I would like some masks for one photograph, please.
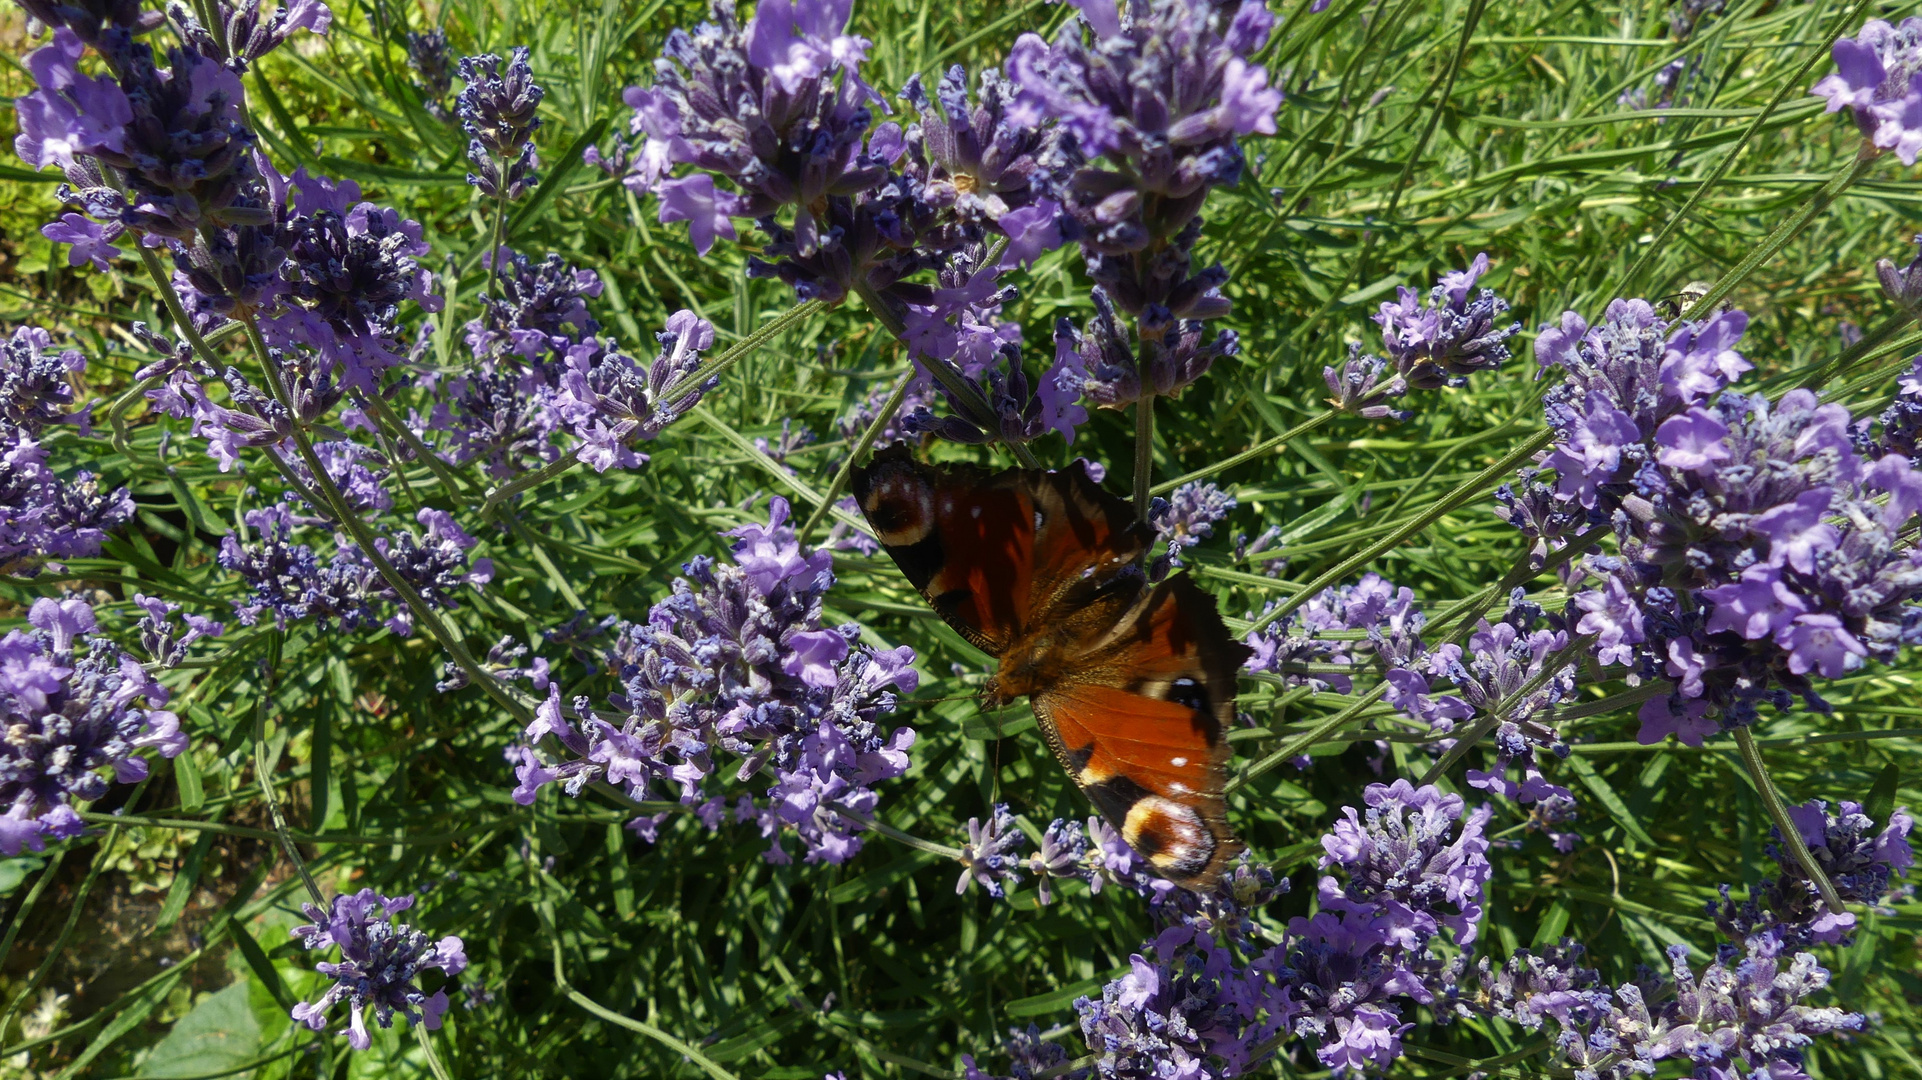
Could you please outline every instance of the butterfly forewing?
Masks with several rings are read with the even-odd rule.
[[[853,471],[853,493],[883,546],[931,606],[970,642],[999,658],[1066,591],[1130,561],[1146,546],[1145,529],[1133,524],[1123,503],[1088,480],[1080,464],[1060,472],[1011,469],[995,473],[966,466],[928,466],[915,461],[900,444],[879,451],[870,465]]]

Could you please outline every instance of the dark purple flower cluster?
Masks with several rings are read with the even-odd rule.
[[[1828,113],[1848,107],[1870,146],[1891,151],[1906,165],[1913,165],[1922,149],[1922,18],[1907,18],[1897,27],[1879,19],[1869,19],[1855,39],[1839,39],[1831,49],[1837,71],[1817,82],[1809,93],[1826,98]]]
[[[1866,457],[1877,458],[1891,454],[1906,458],[1913,467],[1922,468],[1922,355],[1913,360],[1911,370],[1899,380],[1898,392],[1892,402],[1877,418],[1872,434],[1858,423],[1855,442],[1858,453]]]
[[[336,896],[326,911],[312,903],[301,906],[312,924],[293,928],[290,933],[308,950],[339,947],[340,962],[316,964],[317,970],[334,981],[316,1001],[297,1003],[290,1012],[293,1019],[314,1031],[325,1031],[328,1014],[339,1001],[348,1003],[348,1044],[355,1050],[367,1050],[372,1043],[363,1011],[371,1005],[380,1028],[390,1028],[396,1011],[411,1024],[437,1031],[449,1003],[444,987],[429,995],[417,984],[422,971],[441,969],[448,983],[468,966],[462,940],[451,935],[434,942],[428,935],[394,918],[415,904],[413,894],[390,899],[367,887],[355,894]]]
[[[1507,302],[1486,287],[1476,291],[1475,283],[1490,267],[1486,254],[1478,254],[1466,270],[1444,274],[1423,304],[1414,289],[1399,287],[1397,302],[1382,304],[1373,319],[1379,324],[1386,360],[1363,354],[1360,345],[1351,346],[1350,357],[1340,369],[1324,367],[1324,378],[1333,396],[1329,401],[1337,408],[1371,418],[1405,419],[1411,414],[1387,404],[1412,389],[1431,390],[1446,386],[1462,386],[1469,375],[1498,367],[1512,355],[1504,341],[1520,329],[1519,322],[1501,326],[1498,321],[1509,309]]]
[[[1271,628],[1252,631],[1245,640],[1254,651],[1245,668],[1252,672],[1274,672],[1288,685],[1349,694],[1356,674],[1377,674],[1389,685],[1383,699],[1405,716],[1439,733],[1453,732],[1461,722],[1480,717],[1494,718],[1492,769],[1468,771],[1469,784],[1531,807],[1528,828],[1545,832],[1562,850],[1569,850],[1579,836],[1563,827],[1577,815],[1572,792],[1542,776],[1537,751],[1565,757],[1569,750],[1546,720],[1546,710],[1573,696],[1576,670],[1569,654],[1570,636],[1564,626],[1516,590],[1501,621],[1480,620],[1464,647],[1450,643],[1430,648],[1421,637],[1426,620],[1411,589],[1397,588],[1371,572],[1354,585],[1326,589]],[[1510,779],[1511,769],[1519,770],[1521,780]]]
[[[991,1074],[979,1068],[973,1055],[963,1053],[964,1080],[1032,1080],[1042,1073],[1065,1080],[1087,1080],[1090,1071],[1085,1068],[1058,1071],[1071,1060],[1066,1047],[1045,1040],[1038,1026],[1030,1023],[1026,1029],[1010,1029],[1008,1038],[1000,1050],[1011,1059],[1005,1077]]]
[[[1458,947],[1470,946],[1478,936],[1483,889],[1491,873],[1483,827],[1490,814],[1485,806],[1465,816],[1462,797],[1398,780],[1391,785],[1370,785],[1364,793],[1365,819],[1351,807],[1323,840],[1322,868],[1341,868],[1341,878],[1326,875],[1319,884],[1320,913],[1290,921],[1289,972],[1297,1013],[1291,1021],[1295,1033],[1318,1040],[1317,1059],[1338,1071],[1365,1071],[1385,1067],[1401,1055],[1400,1034],[1407,1029],[1397,998],[1426,1004],[1434,1000],[1427,974],[1440,966],[1428,949],[1443,933]]]
[[[698,556],[644,622],[621,624],[606,662],[622,685],[609,699],[617,713],[598,714],[587,696],[565,708],[556,685],[525,733],[526,742],[507,751],[518,780],[515,801],[530,805],[543,785],[558,782],[575,797],[590,782],[615,783],[632,799],[647,800],[655,783],[678,784],[680,800],[714,829],[727,811],[721,796],[707,791],[718,750],[740,757],[735,779],[769,776],[763,798],[741,793],[732,811],[737,822],[755,821],[772,844],[764,857],[779,864],[791,860],[780,839],[789,831],[800,837],[807,861],[843,862],[860,850],[859,821],[844,814],[869,815],[879,799],[872,785],[904,774],[915,733],[906,727],[887,732],[878,722],[894,708],[896,690],[913,691],[912,650],[857,647],[858,625],[822,626],[821,599],[834,581],[829,554],[804,548],[787,522],[787,503],[776,497],[767,524],[736,528],[732,565]],[[645,817],[630,825],[647,836],[660,822]]]
[[[1054,393],[1058,411],[1081,408],[1075,402],[1083,398],[1101,408],[1121,409],[1146,396],[1171,396],[1203,376],[1216,359],[1232,356],[1239,352],[1238,335],[1223,329],[1205,342],[1206,330],[1200,320],[1183,320],[1163,330],[1144,372],[1137,356],[1137,341],[1104,290],[1097,288],[1092,297],[1096,312],[1078,332],[1066,318],[1057,320],[1055,332],[1056,362],[1042,383]]]
[[[1288,885],[1244,860],[1212,896],[1204,897],[1170,886],[1139,886],[1151,895],[1151,911],[1163,929],[1130,958],[1130,973],[1105,985],[1099,999],[1084,997],[1074,1002],[1084,1040],[1096,1058],[1095,1073],[1104,1078],[1240,1076],[1254,1060],[1255,1050],[1284,1030],[1298,1011],[1284,944],[1274,943],[1252,917]]]
[[[441,453],[456,464],[481,461],[490,475],[504,479],[571,453],[601,472],[613,467],[635,468],[649,460],[634,445],[655,438],[717,384],[714,379],[689,385],[714,337],[713,325],[684,309],[673,314],[657,337],[660,352],[650,365],[626,354],[612,338],[590,336],[600,328],[588,315],[582,297],[598,296],[601,283],[591,271],[573,270],[555,256],[538,265],[515,255],[507,262],[517,283],[506,286],[506,300],[494,301],[486,320],[468,323],[468,340],[482,360],[470,370],[436,387],[439,399],[421,427],[440,434]]]
[[[274,506],[245,513],[243,523],[258,536],[249,540],[233,533],[223,538],[218,564],[239,576],[252,590],[248,599],[232,603],[242,625],[254,625],[269,612],[278,627],[311,618],[325,629],[336,623],[349,630],[380,623],[399,636],[412,633],[413,616],[362,550],[336,536],[334,553],[324,565],[312,546],[294,540],[296,526],[311,523],[296,518],[288,500]],[[468,558],[476,542],[444,511],[423,508],[417,517],[422,533],[402,530],[377,539],[377,548],[431,608],[446,609],[457,607],[456,595],[463,586],[478,588],[493,578],[492,560]]]
[[[1229,307],[1215,292],[1222,278],[1216,267],[1191,277],[1188,264],[1201,207],[1212,188],[1238,183],[1244,163],[1237,137],[1273,132],[1282,94],[1267,85],[1266,70],[1246,60],[1265,45],[1275,20],[1259,0],[1234,5],[1184,0],[1082,0],[1079,19],[1064,25],[1051,45],[1036,35],[1023,35],[1011,49],[1006,70],[1020,94],[1015,110],[1026,123],[1036,126],[1053,116],[1062,137],[1057,151],[1075,163],[1049,189],[1075,224],[1090,274],[1120,309],[1141,320],[1144,331],[1159,336],[1180,319],[1219,318]]]
[[[1671,327],[1646,302],[1617,300],[1595,328],[1570,311],[1537,338],[1538,357],[1569,376],[1544,399],[1556,442],[1540,462],[1557,473],[1553,487],[1525,469],[1522,494],[1502,494],[1505,515],[1546,550],[1589,522],[1613,525],[1619,554],[1587,556],[1573,574],[1573,611],[1601,663],[1627,665],[1634,680],[1666,679],[1673,689],[1643,706],[1641,740],[1653,743],[1672,733],[1693,745],[1719,728],[1747,724],[1763,702],[1787,709],[1796,695],[1825,710],[1811,677],[1836,678],[1870,660],[1890,662],[1899,648],[1922,637],[1922,553],[1904,533],[1922,503],[1922,474],[1901,454],[1866,459],[1852,444],[1849,412],[1798,389],[1773,402],[1723,389],[1751,366],[1735,349],[1748,320],[1740,311]]]
[[[70,380],[85,368],[85,359],[74,349],[55,350],[50,332],[33,326],[19,326],[0,346],[0,573],[22,575],[36,573],[41,559],[98,555],[106,532],[132,517],[134,506],[127,488],[104,491],[91,473],[82,470],[64,479],[51,468],[40,438],[47,426],[73,423],[83,435],[90,433],[91,406],[74,410],[75,392]]]
[[[1816,800],[1788,809],[1802,842],[1845,902],[1865,904],[1880,910],[1892,899],[1910,895],[1914,887],[1897,882],[1915,862],[1908,837],[1914,822],[1905,807],[1893,810],[1885,827],[1877,831],[1858,803],[1843,801],[1832,814],[1824,801]],[[1722,886],[1722,902],[1709,904],[1709,913],[1731,940],[1747,941],[1751,950],[1759,949],[1758,939],[1766,939],[1770,950],[1803,949],[1815,944],[1847,944],[1857,919],[1853,913],[1830,911],[1797,859],[1783,847],[1789,841],[1773,829],[1768,854],[1778,863],[1777,877],[1764,879],[1750,890],[1749,899],[1738,905],[1730,896],[1730,886]]]
[[[504,247],[498,259],[484,255],[484,262],[492,272],[499,295],[487,294],[480,299],[482,315],[464,326],[464,342],[477,360],[494,360],[513,353],[531,365],[561,354],[601,329],[589,312],[585,301],[600,297],[604,287],[597,272],[572,266],[553,252],[539,261]]]
[[[421,97],[425,110],[437,119],[445,121],[451,116],[444,102],[452,87],[454,69],[445,32],[437,27],[424,32],[408,32],[406,36],[407,63],[415,78],[413,85]]]
[[[170,696],[134,659],[105,638],[97,636],[93,608],[82,600],[36,599],[28,614],[29,629],[10,631],[0,642],[0,707],[5,708],[5,735],[0,754],[0,852],[12,857],[25,848],[41,851],[47,839],[67,839],[81,834],[82,823],[72,804],[100,799],[111,783],[134,783],[146,778],[150,767],[139,751],[152,747],[169,759],[187,749],[188,741],[174,714],[152,706],[164,705]]]
[[[262,17],[262,0],[214,0],[199,9],[212,19],[213,26],[203,26],[194,10],[180,0],[170,0],[165,9],[180,39],[208,57],[224,62],[236,74],[244,74],[250,64],[282,45],[297,29],[325,35],[331,24],[332,10],[321,0],[278,0],[271,17]]]
[[[467,181],[489,197],[516,201],[537,183],[539,162],[531,139],[541,124],[536,113],[545,91],[533,80],[527,47],[515,47],[503,75],[500,57],[490,54],[462,58],[458,64],[458,75],[466,84],[456,99],[455,112],[470,139],[466,155],[477,172],[469,173]]]
[[[635,111],[633,132],[647,135],[628,185],[657,195],[662,222],[687,220],[696,250],[705,256],[716,236],[737,237],[733,217],[754,218],[771,237],[765,251],[781,262],[751,261],[751,273],[782,278],[802,297],[838,301],[860,282],[884,287],[926,265],[913,251],[916,231],[933,219],[932,208],[917,203],[905,182],[890,171],[905,149],[901,128],[890,122],[868,139],[872,105],[881,99],[858,75],[869,42],[844,32],[852,4],[831,0],[761,3],[745,28],[737,21],[731,0],[715,0],[707,24],[670,34],[651,87],[630,87],[624,99]],[[676,178],[669,173],[683,164],[697,170]],[[734,185],[735,192],[716,187],[716,176]]]

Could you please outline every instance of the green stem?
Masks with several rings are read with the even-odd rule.
[[[4,939],[0,939],[0,964],[4,964],[10,953],[21,927],[34,910],[39,900],[54,877],[70,848],[63,847],[53,855],[18,910],[14,914],[5,933]],[[0,1039],[4,1038],[4,1029],[0,1029]],[[87,816],[82,812],[83,819]]]
[[[825,309],[827,305],[819,301],[811,300],[798,303],[705,363],[666,391],[662,400],[669,406],[677,405],[712,378],[721,375],[773,338]]]
[[[1832,22],[1824,44],[1818,49],[1812,50],[1797,73],[1781,83],[1775,95],[1754,119],[1734,146],[1723,158],[1708,178],[1696,187],[1688,201],[1669,219],[1653,241],[1646,247],[1619,284],[1604,291],[1602,295],[1607,298],[1633,288],[1661,250],[1665,242],[1727,174],[1744,151],[1786,98],[1808,84],[1808,76],[1816,64],[1830,55],[1833,44],[1846,29],[1860,24],[1862,14],[1871,5],[1871,0],[1859,0],[1852,9],[1840,15]]]
[[[87,875],[77,891],[68,902],[68,916],[58,937],[26,985],[10,1003],[0,1018],[0,1040],[3,1040],[21,1006],[43,983],[70,940],[85,906],[86,899],[107,862],[107,857],[120,834],[121,825],[114,825],[109,828],[96,853]]]
[[[1711,312],[1753,271],[1776,254],[1791,241],[1819,214],[1826,210],[1844,191],[1868,172],[1879,156],[1875,148],[1865,142],[1862,152],[1789,217],[1775,228],[1769,236],[1683,313],[1683,318],[1698,317],[1697,313]]]
[[[491,232],[491,246],[484,291],[482,318],[486,318],[486,302],[493,298],[496,279],[499,275],[499,265],[503,243],[504,211],[506,200],[505,180],[509,166],[503,155],[500,164],[500,175],[503,185],[496,198],[495,212]]]
[[[1431,508],[1306,584],[1289,598],[1251,624],[1250,631],[1260,630],[1291,613],[1329,585],[1341,580],[1425,529],[1483,489],[1487,484],[1511,471],[1550,443],[1554,432],[1544,430],[1526,441],[1483,471],[1439,499]]]
[[[532,722],[531,710],[498,683],[493,674],[477,663],[463,642],[398,572],[376,546],[376,537],[361,517],[352,512],[316,454],[304,430],[296,424],[291,436],[321,495],[314,507],[329,511],[340,526],[345,529],[414,617],[483,691],[523,723]],[[248,317],[245,324],[260,367],[274,397],[293,414],[288,395],[270,359],[256,324]]]
[[[900,409],[915,373],[911,367],[901,376],[872,422],[866,427],[833,479],[823,501],[816,506],[795,535],[803,544],[829,513],[832,506],[847,487],[855,464],[867,454],[882,431]]]
[[[1155,395],[1148,391],[1148,364],[1145,355],[1139,367],[1143,394],[1135,403],[1135,435],[1133,489],[1133,500],[1137,522],[1145,523],[1148,518],[1152,495],[1151,490]]]
[[[471,501],[472,491],[468,485],[392,411],[378,393],[366,394],[356,391],[356,400],[385,428],[407,446],[412,452],[439,480],[450,498],[458,503]],[[400,463],[396,462],[395,467],[399,469]]]
[[[1267,455],[1295,439],[1315,430],[1340,413],[1335,410],[1329,410],[1314,416],[1271,438],[1200,470],[1188,473],[1152,487],[1150,494],[1163,495],[1188,482],[1216,477],[1225,471]]]
[[[1757,788],[1769,817],[1782,836],[1782,846],[1790,852],[1804,872],[1815,885],[1832,914],[1842,914],[1847,910],[1834,886],[1809,850],[1799,829],[1790,817],[1786,806],[1768,774],[1751,730],[1746,726],[1736,728],[1733,733],[1738,752]]]
[[[411,1025],[417,1042],[427,1060],[430,1070],[437,1080],[452,1080],[452,1075],[436,1053],[429,1033],[423,1025]]]
[[[269,811],[275,835],[315,904],[324,911],[329,909],[329,904],[311,875],[293,840],[276,796],[265,735],[265,721],[272,693],[264,687],[257,700],[253,729],[256,773],[264,801]]]
[[[155,388],[165,380],[163,376],[154,376],[137,382],[115,399],[108,412],[108,419],[111,432],[110,440],[113,447],[137,469],[149,463],[136,457],[130,447],[126,416],[136,402],[143,398],[146,392]]]

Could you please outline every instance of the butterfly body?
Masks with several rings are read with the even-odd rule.
[[[1209,888],[1242,846],[1225,822],[1226,726],[1232,721],[1236,671],[1248,654],[1229,637],[1212,600],[1184,574],[1150,584],[1137,561],[1153,542],[1152,530],[1135,520],[1128,504],[1090,481],[1081,462],[1059,471],[932,466],[915,462],[904,446],[893,446],[854,473],[854,492],[878,539],[931,606],[966,639],[1000,661],[982,696],[990,708],[1028,696],[1056,758],[1104,816],[1164,877],[1190,888]]]

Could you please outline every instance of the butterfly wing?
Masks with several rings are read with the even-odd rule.
[[[934,466],[916,462],[905,445],[897,444],[878,452],[870,464],[853,470],[852,486],[855,498],[885,549],[932,607],[971,643],[998,658],[1064,595],[1082,583],[1103,581],[1128,564],[1150,543],[1150,531],[1135,522],[1127,504],[1090,481],[1081,462],[1057,471],[1011,469],[993,473],[968,466]]]
[[[1102,638],[1095,642],[1085,664],[1070,678],[1032,697],[1034,710],[1061,763],[1107,821],[1166,878],[1191,889],[1210,889],[1243,846],[1226,822],[1224,793],[1230,749],[1224,735],[1233,721],[1237,671],[1249,652],[1229,636],[1212,598],[1183,573],[1158,584]]]

